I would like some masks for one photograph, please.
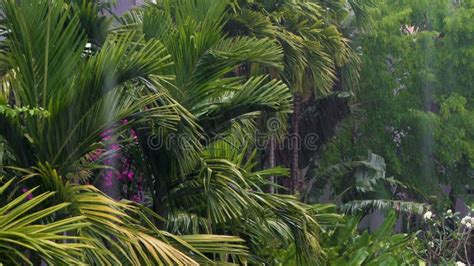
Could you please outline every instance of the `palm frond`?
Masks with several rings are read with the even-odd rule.
[[[42,185],[40,189],[57,191],[52,199],[55,202],[70,202],[64,210],[63,215],[80,215],[87,226],[75,232],[83,244],[94,248],[84,250],[81,254],[84,262],[93,263],[106,263],[114,262],[120,264],[124,262],[132,264],[171,264],[198,265],[197,261],[213,262],[203,253],[219,253],[226,251],[227,253],[245,257],[246,249],[242,244],[242,240],[237,238],[228,238],[220,236],[214,236],[215,243],[206,249],[201,246],[195,247],[179,237],[157,229],[147,213],[152,214],[150,211],[126,201],[118,202],[106,196],[95,187],[87,185],[76,185],[65,181],[47,163],[31,170],[22,169],[27,174],[25,182],[33,182],[37,177]],[[203,236],[202,241],[211,241],[212,236]],[[199,236],[189,237],[197,243],[200,241]],[[216,245],[220,242],[223,246]]]
[[[302,203],[294,197],[274,194],[267,194],[261,191],[260,184],[264,183],[266,175],[283,174],[288,170],[279,168],[260,171],[253,171],[253,164],[244,156],[245,150],[234,149],[230,143],[222,140],[211,144],[202,156],[207,159],[203,162],[200,170],[191,175],[187,175],[171,192],[166,201],[172,209],[182,211],[169,213],[167,227],[173,232],[211,232],[223,230],[243,236],[248,239],[253,255],[250,261],[266,261],[264,257],[259,257],[268,252],[265,248],[269,245],[283,249],[295,244],[297,257],[299,263],[312,265],[320,262],[323,255],[319,243],[319,231],[324,230],[319,223],[319,218],[325,226],[329,226],[339,219],[338,215],[334,214],[335,206],[313,206]]]
[[[376,6],[376,1],[370,0],[348,0],[351,10],[354,13],[356,25],[357,26],[363,29],[371,28],[370,27],[370,26],[372,22],[369,17],[368,14],[368,10]]]
[[[71,216],[67,218],[59,219],[54,222],[46,224],[41,223],[42,219],[54,215],[68,207],[70,203],[63,203],[51,206],[38,211],[36,208],[54,196],[55,192],[46,192],[36,195],[32,199],[30,195],[38,189],[34,188],[12,199],[5,205],[0,206],[0,226],[2,229],[0,232],[0,253],[3,263],[21,264],[25,263],[33,265],[31,260],[25,255],[25,251],[33,252],[46,262],[51,264],[58,263],[81,265],[84,263],[80,260],[80,255],[83,250],[87,250],[93,247],[83,243],[81,237],[68,234],[77,230],[81,230],[89,225],[86,221],[84,216]],[[6,191],[11,190],[10,186],[17,180],[11,179],[5,182],[0,177],[0,198],[6,197]]]
[[[356,200],[343,204],[339,207],[342,212],[349,214],[354,214],[370,210],[379,210],[383,211],[394,210],[403,212],[412,213],[422,214],[429,209],[430,205],[425,203],[409,202],[411,201],[394,200],[379,199],[375,200]]]
[[[157,127],[171,128],[177,124],[179,108],[165,99],[167,95],[148,92],[140,99],[133,97],[129,87],[132,82],[145,83],[153,74],[154,80],[159,80],[160,73],[170,66],[170,58],[163,44],[156,40],[145,41],[134,32],[113,34],[105,40],[100,50],[90,53],[85,51],[86,37],[81,31],[80,22],[77,16],[63,11],[72,7],[59,1],[49,5],[48,1],[22,2],[19,9],[14,1],[7,1],[2,4],[10,33],[5,42],[9,48],[2,58],[10,67],[9,74],[4,77],[4,91],[15,91],[5,100],[15,103],[15,108],[28,106],[37,107],[44,107],[50,116],[44,119],[32,117],[19,116],[13,119],[0,115],[2,121],[1,134],[7,139],[20,165],[31,165],[33,159],[50,162],[62,171],[68,171],[65,166],[71,167],[83,156],[97,147],[96,142],[100,141],[100,133],[126,119],[133,125],[150,121]],[[158,102],[167,102],[167,105],[149,106]],[[27,151],[36,150],[35,158]]]
[[[281,113],[286,113],[290,112],[292,98],[286,85],[279,81],[273,80],[269,82],[265,82],[267,77],[263,76],[259,77],[250,78],[246,83],[236,89],[236,92],[216,101],[205,105],[201,108],[207,111],[203,113],[198,113],[199,122],[203,127],[207,129],[208,134],[218,134],[225,129],[229,129],[233,120],[240,116],[258,111],[265,111]]]

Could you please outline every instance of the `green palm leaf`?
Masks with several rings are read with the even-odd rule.
[[[80,265],[84,264],[78,259],[82,250],[87,250],[93,247],[81,242],[81,237],[70,235],[66,232],[73,232],[79,230],[88,226],[84,216],[72,216],[68,218],[60,219],[53,223],[45,224],[40,223],[43,218],[51,216],[66,208],[70,204],[64,203],[52,206],[36,212],[36,208],[56,194],[52,192],[46,192],[38,195],[28,200],[26,200],[30,194],[35,192],[37,188],[25,192],[19,196],[13,199],[5,205],[0,206],[0,253],[1,257],[0,262],[18,264],[25,263],[33,265],[30,259],[23,253],[27,250],[35,253],[46,262],[51,263],[59,263]],[[4,197],[6,193],[15,181],[13,178],[2,184],[3,178],[0,178],[0,197]]]

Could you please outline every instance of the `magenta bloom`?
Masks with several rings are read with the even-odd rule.
[[[29,200],[33,199],[33,195],[30,193],[29,193],[26,198],[28,200]],[[27,193],[29,190],[30,189],[24,188],[21,189],[22,193]]]
[[[110,145],[110,150],[117,151],[121,148],[120,147],[118,144],[115,143]]]
[[[114,172],[110,169],[105,171],[105,175],[103,176],[104,180],[104,185],[107,187],[111,187],[113,183]]]
[[[135,130],[131,129],[130,132],[130,134],[133,139],[137,139],[138,138]]]
[[[129,181],[133,181],[134,173],[135,172],[129,171],[128,170],[127,177]]]
[[[107,187],[111,187],[113,185],[112,178],[110,177],[105,176],[105,186]]]
[[[143,195],[142,178],[140,173],[134,171],[132,166],[133,161],[126,152],[126,150],[121,150],[121,146],[117,141],[121,141],[121,137],[115,134],[116,133],[112,128],[106,130],[100,135],[105,145],[105,149],[100,149],[91,153],[91,161],[100,161],[103,157],[103,164],[114,168],[116,171],[109,169],[102,171],[101,176],[102,184],[106,187],[110,187],[118,181],[123,196],[136,202],[143,202]],[[136,145],[138,142],[137,132],[133,129],[129,130],[130,137]],[[124,125],[129,124],[129,120],[125,119],[119,122]]]
[[[138,194],[134,194],[131,198],[131,200],[136,202],[139,203],[141,202],[141,196]]]
[[[113,134],[113,130],[111,129],[107,129],[107,130],[101,133],[100,136],[101,136],[103,140],[107,140],[110,139],[112,134]]]

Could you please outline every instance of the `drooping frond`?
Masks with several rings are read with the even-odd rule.
[[[201,246],[195,247],[179,237],[160,230],[153,224],[152,219],[157,218],[155,214],[144,207],[138,206],[126,201],[116,201],[106,196],[95,187],[87,185],[77,185],[67,182],[46,164],[30,170],[26,169],[21,170],[26,174],[25,179],[26,184],[37,182],[41,183],[41,190],[51,190],[56,191],[52,200],[56,202],[69,202],[61,215],[72,216],[77,215],[82,217],[83,221],[88,226],[72,232],[80,239],[79,243],[92,248],[83,250],[80,254],[84,262],[95,263],[106,263],[114,262],[120,265],[124,262],[132,264],[169,264],[197,265],[197,261],[213,262],[203,253],[219,253],[223,250],[227,253],[242,256],[246,256],[246,248],[242,244],[242,240],[235,237],[227,238],[216,235],[214,239],[209,236],[203,236],[201,241],[208,241],[215,240],[214,244],[205,249]],[[200,236],[188,236],[194,242],[199,243]],[[227,249],[217,244],[228,245]]]
[[[204,112],[197,115],[200,123],[206,129],[208,134],[217,134],[221,132],[225,129],[229,129],[233,119],[238,119],[240,116],[258,111],[264,111],[282,113],[288,113],[291,109],[291,96],[286,85],[279,81],[273,80],[267,83],[265,75],[260,77],[250,78],[246,83],[236,88],[234,93],[230,93],[227,95],[217,99],[202,106]]]
[[[41,193],[30,199],[31,193],[35,193],[37,188],[25,191],[19,196],[10,198],[8,202],[0,206],[0,254],[3,263],[20,264],[25,263],[32,264],[31,260],[25,255],[24,250],[35,253],[46,262],[51,264],[58,263],[81,265],[80,255],[82,251],[91,249],[93,247],[81,242],[82,239],[78,236],[67,234],[79,230],[80,230],[90,225],[86,221],[85,217],[80,215],[67,217],[48,224],[41,224],[42,219],[54,215],[68,207],[71,204],[65,202],[37,211],[37,207],[45,203],[54,196],[55,192],[47,192]],[[12,186],[16,181],[14,178],[7,181],[0,177],[0,199],[8,198],[7,192],[13,190]]]
[[[266,177],[270,175],[284,175],[288,173],[287,169],[279,168],[260,171],[253,171],[254,163],[245,156],[245,148],[239,150],[227,141],[221,140],[209,145],[203,156],[201,169],[189,175],[172,190],[166,200],[171,209],[178,209],[182,211],[169,213],[168,228],[173,232],[219,232],[223,231],[239,235],[248,240],[251,248],[255,253],[252,261],[264,262],[267,258],[262,255],[268,253],[267,246],[271,245],[277,248],[287,249],[293,244],[296,248],[297,260],[304,265],[319,263],[323,255],[319,242],[319,233],[322,229],[319,220],[327,226],[340,218],[329,210],[335,207],[313,206],[301,203],[296,197],[265,193],[259,188],[267,184]]]
[[[378,210],[385,211],[394,210],[402,212],[422,214],[429,209],[430,205],[425,203],[421,203],[408,201],[396,200],[378,199],[376,200],[356,200],[348,202],[340,206],[340,210],[344,213],[351,214],[355,214],[366,211],[371,210]]]

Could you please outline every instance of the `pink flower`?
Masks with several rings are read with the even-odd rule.
[[[113,173],[114,174],[112,170],[108,169],[109,170],[106,170],[105,176],[110,178],[113,177]]]
[[[138,194],[134,194],[131,198],[131,200],[137,202],[137,203],[141,202],[141,196]]]
[[[27,200],[29,200],[33,199],[33,196],[30,192],[26,197]],[[24,188],[21,189],[22,193],[27,193],[29,190],[30,189]]]
[[[104,176],[103,175],[104,184],[107,188],[108,187],[112,186],[113,182],[114,174],[113,170],[108,169],[107,171],[106,169]]]
[[[133,181],[134,173],[135,172],[129,171],[128,172],[127,176],[129,181]]]
[[[121,147],[117,144],[115,143],[110,145],[110,150],[115,151],[119,150],[120,148]]]
[[[137,139],[138,138],[135,130],[131,129],[130,132],[130,134],[133,139]]]
[[[107,129],[107,130],[101,133],[100,136],[101,136],[103,140],[107,140],[110,139],[112,134],[113,134],[113,130],[111,129]]]
[[[112,185],[112,180],[110,179],[106,179],[105,182],[105,186],[107,187],[111,187]]]

